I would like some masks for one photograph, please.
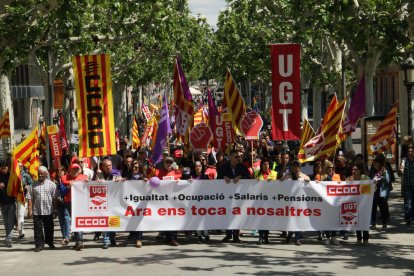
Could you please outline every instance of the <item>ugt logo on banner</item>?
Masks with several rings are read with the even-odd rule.
[[[300,87],[300,44],[276,44],[271,46],[272,76],[272,106],[273,110],[272,117],[272,134],[274,140],[299,140],[301,135],[300,126],[300,116],[301,112],[300,108],[301,104]]]
[[[203,122],[198,124],[191,130],[190,135],[190,143],[194,150],[194,151],[199,152],[206,151],[208,146],[210,143],[212,139],[213,135],[211,129]]]
[[[95,211],[99,210],[100,211],[106,211],[108,207],[108,189],[107,185],[90,185],[89,188],[89,198],[88,203],[89,201],[89,205],[88,207],[89,211]]]

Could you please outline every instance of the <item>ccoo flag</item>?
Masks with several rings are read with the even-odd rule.
[[[76,88],[78,122],[79,142],[79,157],[103,156],[116,155],[116,150],[115,131],[113,109],[112,86],[110,67],[110,55],[101,54],[95,55],[76,56],[72,58]]]

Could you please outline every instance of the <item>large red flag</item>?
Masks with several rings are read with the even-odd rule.
[[[272,120],[272,134],[274,140],[299,140],[301,135],[300,124],[301,109],[300,68],[300,44],[273,44],[271,48],[272,74],[272,105],[273,109]]]

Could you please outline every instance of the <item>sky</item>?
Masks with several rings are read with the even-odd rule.
[[[224,10],[225,6],[225,1],[223,0],[189,0],[188,3],[189,3],[189,7],[192,13],[196,18],[197,14],[201,14],[205,17],[207,18],[207,22],[214,28],[216,28],[216,25],[218,17],[220,10]]]

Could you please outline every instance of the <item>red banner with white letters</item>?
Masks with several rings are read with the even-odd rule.
[[[60,141],[59,129],[57,125],[52,125],[47,127],[47,130],[49,138],[49,145],[50,151],[54,160],[55,169],[56,168],[58,168],[60,163],[60,158],[62,155],[62,153]]]
[[[300,54],[301,48],[300,44],[273,44],[271,48],[272,76],[272,106],[273,110],[272,119],[272,135],[274,140],[299,140],[301,135],[300,124],[301,113],[300,62]]]

